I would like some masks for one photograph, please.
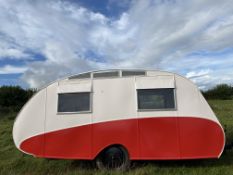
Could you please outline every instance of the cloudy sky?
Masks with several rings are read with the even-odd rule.
[[[135,0],[31,0],[0,0],[0,85],[20,85],[26,88],[29,87],[38,88],[51,81],[69,75],[85,71],[96,69],[123,68],[142,68],[166,70],[181,74],[193,80],[200,88],[205,89],[220,83],[233,83],[233,4],[231,0]]]

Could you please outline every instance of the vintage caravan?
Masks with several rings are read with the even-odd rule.
[[[214,158],[219,158],[223,151],[225,142],[225,138],[223,129],[217,118],[196,86],[189,80],[184,77],[170,72],[146,70],[104,70],[88,72],[72,76],[55,82],[40,90],[27,102],[18,115],[15,121],[13,129],[13,137],[16,147],[23,152],[38,157],[64,159],[77,159],[96,160],[99,167],[106,167],[123,169],[129,166],[130,160],[168,160]]]

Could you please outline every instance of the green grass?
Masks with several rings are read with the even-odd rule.
[[[15,113],[3,114],[0,113],[0,174],[6,175],[9,174],[41,175],[42,174],[86,174],[96,174],[100,175],[107,174],[120,175],[118,174],[140,175],[155,174],[168,175],[172,174],[187,175],[185,174],[194,175],[201,174],[209,175],[207,174],[215,175],[219,174],[224,175],[228,175],[233,174],[233,149],[228,150],[223,153],[220,159],[212,160],[202,160],[180,161],[163,161],[137,162],[133,162],[132,169],[124,173],[120,172],[108,171],[102,171],[98,170],[92,166],[90,162],[86,162],[70,160],[49,160],[40,158],[36,158],[22,153],[15,148],[12,138],[12,129]],[[215,112],[224,128],[225,129],[227,142],[233,141],[233,100],[210,100],[209,103]]]

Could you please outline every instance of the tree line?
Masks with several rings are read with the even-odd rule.
[[[202,91],[203,94],[206,99],[217,99],[228,100],[233,99],[233,86],[226,84],[220,84],[208,90],[204,91]]]
[[[23,89],[22,87],[18,86],[1,86],[0,89],[0,112],[3,113],[11,112],[15,112],[19,111],[22,107],[36,91],[35,89]]]

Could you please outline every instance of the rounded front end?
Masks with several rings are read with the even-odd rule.
[[[43,137],[35,137],[44,133],[45,114],[46,102],[46,89],[43,89],[34,95],[23,107],[16,118],[13,128],[13,139],[16,146],[20,151],[36,156],[42,156],[44,151],[43,149],[44,147],[44,141]]]

